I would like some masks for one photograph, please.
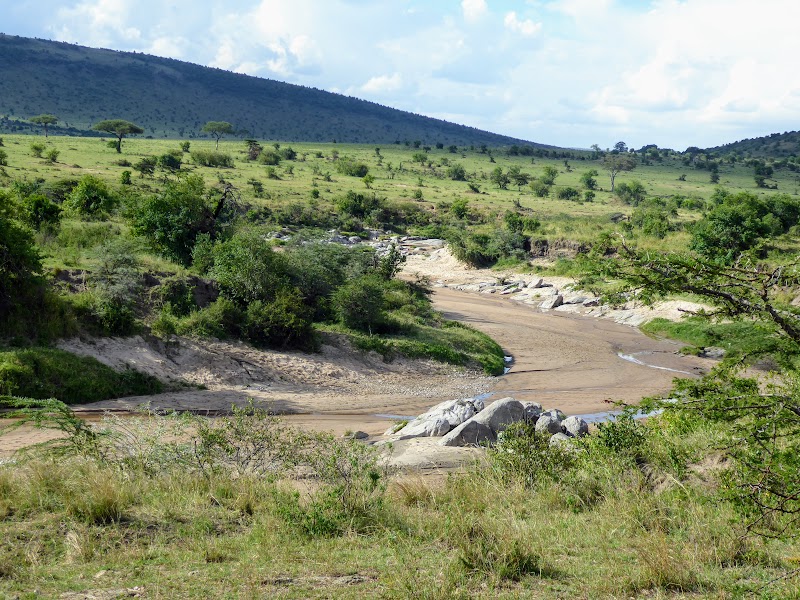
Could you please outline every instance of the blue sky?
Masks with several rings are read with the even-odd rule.
[[[662,147],[710,146],[764,134],[800,129],[800,83],[794,62],[800,54],[800,1],[791,0],[191,0],[0,0],[0,28],[4,33],[72,42],[89,46],[139,51],[347,94],[399,108],[529,140],[569,147],[610,146],[621,139],[635,148],[652,142]]]

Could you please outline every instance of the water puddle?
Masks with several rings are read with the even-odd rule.
[[[681,370],[664,367],[647,363],[637,358],[633,355],[625,354],[621,352],[617,352],[617,356],[624,360],[638,365],[645,366],[650,368],[683,374],[689,375],[693,375],[693,373]]]

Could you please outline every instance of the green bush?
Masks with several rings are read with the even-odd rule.
[[[190,175],[173,182],[169,182],[161,193],[144,199],[132,208],[130,216],[133,234],[143,236],[156,251],[185,265],[191,264],[192,253],[197,236],[202,233],[214,234],[216,224],[213,213],[207,204],[203,179],[198,175]]]
[[[195,164],[208,167],[223,168],[233,168],[234,166],[233,158],[228,154],[216,151],[204,150],[196,150],[191,152],[191,159]]]
[[[536,432],[534,423],[517,422],[512,424],[498,436],[497,444],[488,453],[491,465],[500,475],[502,479],[509,479],[518,481],[529,487],[533,487],[539,483],[558,481],[577,463],[577,457],[574,452],[557,445],[550,445],[550,435]]]
[[[213,252],[214,265],[210,272],[212,277],[218,281],[222,293],[243,307],[256,300],[269,302],[276,298],[279,291],[289,285],[288,268],[288,259],[285,254],[275,252],[268,241],[256,231],[239,234],[226,242],[215,245]]]
[[[55,398],[68,404],[83,403],[134,395],[147,395],[163,392],[163,384],[155,378],[132,369],[117,371],[90,357],[82,357],[58,349],[34,347],[32,348],[0,351],[0,394],[28,397],[38,399]]]
[[[93,175],[85,175],[79,181],[77,185],[67,197],[64,203],[64,207],[68,212],[84,218],[102,220],[107,218],[117,204],[118,200],[116,196],[108,187],[104,181]]]
[[[24,197],[20,203],[22,220],[31,227],[37,231],[47,230],[52,231],[57,229],[60,225],[62,209],[43,194],[34,194],[29,196]]]
[[[275,151],[268,149],[264,149],[258,156],[258,160],[260,164],[271,166],[276,166],[281,162],[281,157],[279,153]]]
[[[221,297],[204,309],[199,310],[178,321],[176,325],[177,334],[201,337],[211,337],[220,339],[233,338],[240,338],[242,331],[243,313],[231,300]]]
[[[334,199],[334,205],[337,210],[345,214],[359,218],[363,218],[374,211],[384,207],[385,201],[377,196],[374,192],[370,194],[355,192],[351,190],[344,195]]]
[[[341,286],[334,293],[331,300],[334,311],[339,321],[348,327],[357,330],[371,332],[379,329],[386,324],[385,305],[385,281],[375,275],[364,275]]]
[[[245,330],[248,339],[256,345],[264,345],[275,348],[298,348],[306,350],[316,350],[315,338],[311,320],[312,312],[303,302],[299,292],[295,289],[280,291],[273,301],[267,303],[257,300],[248,305],[245,316]]]
[[[35,245],[31,233],[10,218],[0,209],[0,329],[5,324],[12,314],[21,310],[26,311],[35,307],[44,292],[44,282],[41,277],[42,266],[40,253]]]
[[[362,178],[367,175],[369,170],[368,165],[357,161],[350,157],[343,157],[336,161],[336,169],[338,173],[354,177]]]
[[[530,187],[535,196],[543,198],[548,196],[550,192],[550,186],[541,181],[535,180],[530,184]]]

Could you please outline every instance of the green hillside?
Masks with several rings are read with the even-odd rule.
[[[136,123],[145,129],[145,134],[157,138],[194,138],[207,121],[229,121],[243,134],[261,139],[363,143],[387,143],[410,140],[429,144],[488,145],[493,146],[526,143],[519,140],[394,109],[343,95],[142,54],[90,48],[69,44],[0,34],[0,61],[3,65],[3,75],[0,81],[0,132],[19,133],[38,131],[26,119],[44,113],[56,114],[61,122],[51,131],[70,134],[85,133],[95,123],[106,118],[122,118]]]
[[[764,157],[788,157],[800,154],[800,130],[781,133],[774,133],[770,135],[742,140],[712,148],[707,149],[708,152],[714,152],[724,154],[736,154],[741,156]]]

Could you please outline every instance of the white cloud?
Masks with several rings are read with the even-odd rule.
[[[370,94],[378,94],[396,91],[402,88],[403,82],[401,75],[398,72],[391,75],[382,75],[370,78],[360,89],[364,92]]]
[[[532,36],[538,33],[542,27],[542,23],[537,23],[531,20],[532,19],[519,20],[515,11],[511,11],[505,15],[504,24],[507,29],[525,36]]]
[[[463,16],[466,21],[473,23],[480,21],[488,12],[488,7],[485,0],[462,0],[461,5]]]

